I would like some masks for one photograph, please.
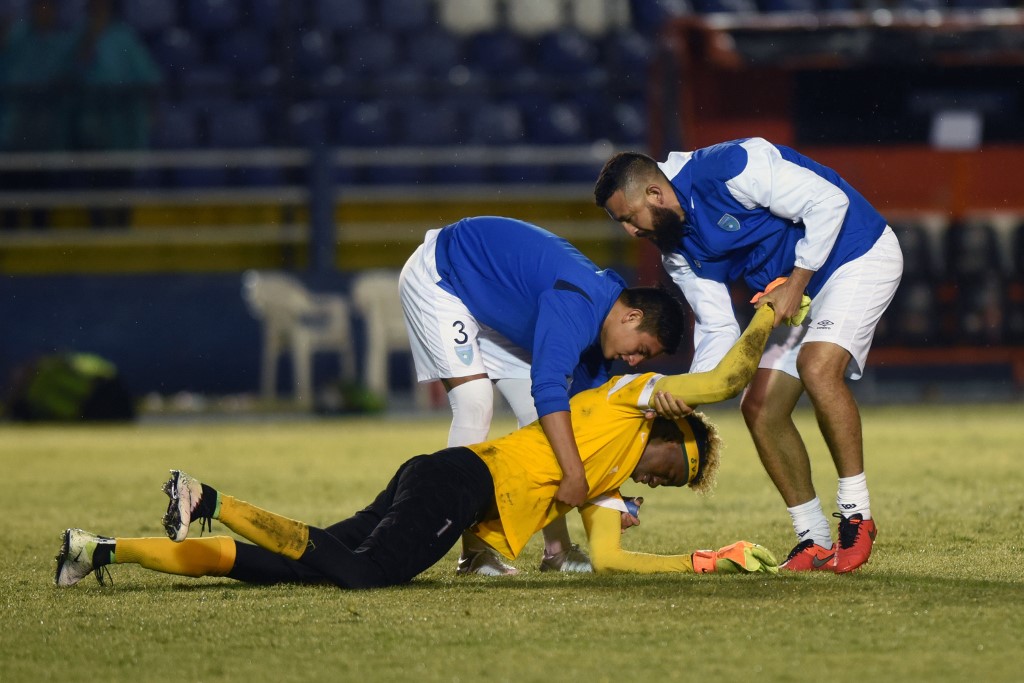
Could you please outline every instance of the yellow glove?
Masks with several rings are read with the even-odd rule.
[[[798,312],[789,318],[784,319],[785,323],[790,326],[800,326],[805,319],[809,311],[811,300],[807,294],[803,294],[800,306]],[[756,303],[760,298],[774,289],[786,281],[787,277],[779,277],[770,283],[763,292],[756,293],[749,303]]]
[[[704,550],[698,550],[691,555],[692,565],[695,573],[753,573],[757,572],[773,574],[778,574],[778,562],[771,552],[765,547],[746,541],[739,541],[716,551]]]

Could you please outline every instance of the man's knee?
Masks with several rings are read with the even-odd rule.
[[[801,350],[797,360],[797,370],[804,386],[811,396],[817,395],[821,392],[835,390],[838,385],[845,385],[845,373],[851,359],[850,353],[845,349],[835,344],[824,342],[817,342],[804,345]]]

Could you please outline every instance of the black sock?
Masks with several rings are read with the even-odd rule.
[[[112,563],[116,547],[116,542],[112,540],[101,540],[96,545],[92,558],[92,563],[94,568],[98,568]]]
[[[201,498],[199,503],[192,514],[192,520],[204,518],[208,519],[213,517],[216,510],[216,506],[218,494],[215,489],[205,484],[201,484],[202,488]]]

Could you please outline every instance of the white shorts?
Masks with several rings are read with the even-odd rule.
[[[424,241],[407,261],[400,275],[399,290],[418,381],[422,383],[439,379],[485,374],[492,379],[530,379],[531,355],[498,333],[477,321],[460,299],[440,287],[435,258],[436,239],[440,230],[428,230]]]
[[[773,331],[759,365],[760,368],[780,370],[798,378],[797,359],[801,345],[806,342],[829,342],[840,346],[850,352],[852,359],[845,374],[850,379],[859,379],[862,375],[875,330],[882,315],[894,297],[903,272],[903,257],[896,236],[887,226],[881,236],[867,253],[837,269],[813,299],[807,318],[801,327],[781,325]]]

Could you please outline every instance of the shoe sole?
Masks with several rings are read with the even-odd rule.
[[[184,503],[180,494],[181,488],[180,482],[182,477],[189,476],[178,470],[172,470],[172,477],[164,485],[162,490],[170,499],[167,510],[162,521],[165,531],[170,539],[176,542],[181,542],[187,538],[191,519],[192,503],[190,490],[187,503]],[[187,483],[184,488],[188,491]]]

